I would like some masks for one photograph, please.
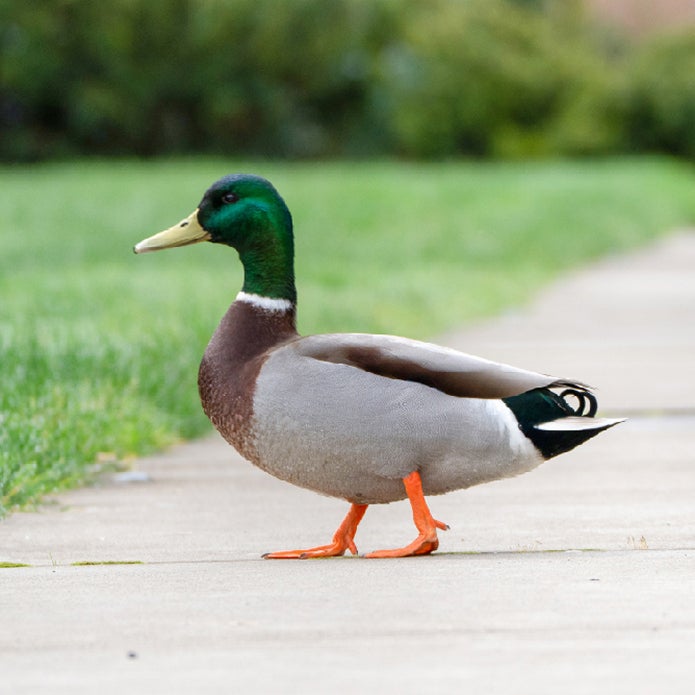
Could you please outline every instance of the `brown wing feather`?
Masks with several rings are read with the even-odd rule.
[[[327,334],[305,337],[295,343],[296,349],[303,355],[324,361],[352,366],[386,377],[418,382],[454,396],[476,398],[504,398],[514,396],[535,388],[550,387],[566,387],[588,390],[587,386],[581,383],[525,370],[428,343],[391,336],[364,334]]]

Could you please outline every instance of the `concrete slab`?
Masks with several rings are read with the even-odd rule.
[[[519,317],[506,317],[449,337],[461,349],[546,371],[574,375],[602,386],[604,409],[663,414],[637,417],[528,475],[429,500],[434,514],[451,525],[434,556],[393,561],[356,558],[298,562],[263,561],[261,552],[326,542],[344,513],[346,504],[288,486],[251,467],[215,436],[138,462],[134,482],[101,481],[100,486],[69,492],[38,513],[18,513],[0,523],[0,562],[26,563],[30,567],[0,568],[0,693],[349,693],[375,690],[398,693],[486,692],[491,693],[690,693],[695,672],[695,414],[692,410],[691,341],[695,342],[692,302],[680,302],[695,281],[695,235],[680,235],[625,258],[612,260],[562,281]],[[404,544],[414,533],[406,503],[370,508],[356,538],[361,552]],[[608,349],[615,360],[633,350],[639,356],[615,371],[596,344]],[[566,303],[579,291],[584,299],[568,320]],[[655,273],[661,277],[655,297],[645,290]],[[572,351],[571,336],[584,336],[584,349]]]

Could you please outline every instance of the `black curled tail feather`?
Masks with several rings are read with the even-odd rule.
[[[566,388],[558,394],[548,388],[538,388],[503,400],[515,416],[522,432],[534,444],[545,460],[570,450],[597,434],[602,429],[556,429],[551,431],[536,429],[537,425],[566,418],[585,417],[589,419],[593,418],[597,411],[597,400],[587,387],[578,384],[562,383]]]
[[[576,398],[578,402],[573,411],[573,415],[585,417],[595,417],[597,410],[597,400],[593,393],[586,389],[582,388],[568,388],[559,393],[559,398],[563,400],[568,407],[572,407],[567,400],[568,395]]]

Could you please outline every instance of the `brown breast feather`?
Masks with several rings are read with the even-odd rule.
[[[246,302],[236,301],[231,305],[211,339],[203,357],[198,374],[198,384],[201,401],[205,413],[222,436],[245,457],[258,465],[258,454],[254,445],[253,420],[253,402],[256,380],[270,350],[297,337],[294,310],[287,312],[277,312],[264,310]]]

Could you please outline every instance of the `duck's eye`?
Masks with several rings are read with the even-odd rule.
[[[238,200],[238,196],[235,194],[230,192],[223,195],[221,199],[223,203],[228,204],[234,203]]]

